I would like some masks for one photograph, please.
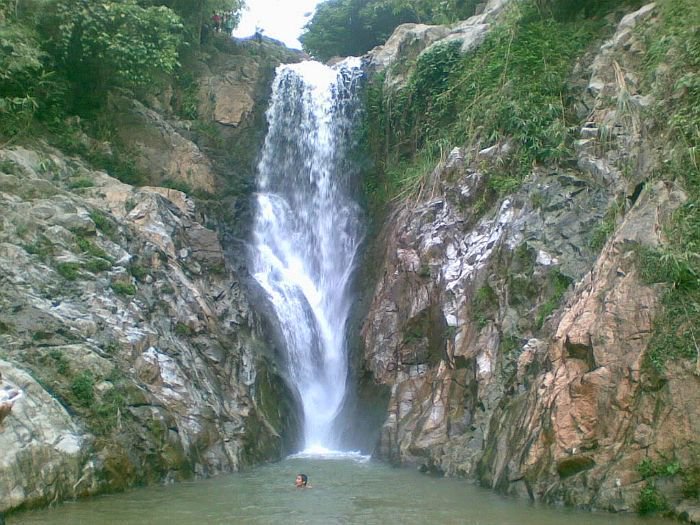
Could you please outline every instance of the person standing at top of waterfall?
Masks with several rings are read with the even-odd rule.
[[[221,29],[221,25],[222,19],[221,15],[217,12],[213,10],[211,20],[212,20],[213,28],[215,32],[219,32]]]
[[[232,12],[227,12],[224,16],[223,26],[225,34],[230,37],[232,33],[235,26],[235,21],[234,16]]]
[[[296,476],[295,483],[295,487],[298,488],[311,488],[311,485],[308,485],[308,476],[305,474],[301,473]]]

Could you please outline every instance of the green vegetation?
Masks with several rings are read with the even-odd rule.
[[[536,319],[536,327],[541,329],[546,320],[559,306],[566,291],[572,283],[572,279],[555,269],[550,271],[547,276],[547,299],[540,307]]]
[[[684,497],[697,499],[700,495],[700,464],[696,454],[695,459],[696,463],[682,470],[681,475],[683,480],[682,493]]]
[[[520,243],[512,253],[511,262],[503,267],[508,269],[503,276],[507,284],[509,302],[514,306],[525,305],[526,309],[529,309],[540,293],[540,288],[537,280],[533,278],[533,273],[535,268],[536,254],[535,250],[529,247],[527,243]]]
[[[65,263],[61,263],[57,264],[56,269],[59,274],[65,279],[71,281],[76,280],[79,274],[80,267],[80,263],[70,262]]]
[[[434,46],[419,56],[414,70],[405,87],[397,92],[383,92],[383,78],[375,78],[368,89],[365,140],[374,161],[375,171],[367,185],[370,203],[381,209],[388,200],[419,190],[423,179],[454,146],[484,147],[508,141],[516,148],[504,165],[481,166],[487,175],[491,197],[506,194],[517,188],[534,163],[554,162],[571,155],[571,129],[577,120],[570,105],[572,98],[566,87],[566,80],[576,59],[592,41],[600,38],[605,27],[598,18],[567,18],[560,20],[551,16],[533,0],[512,5],[505,21],[490,32],[485,41],[475,52],[463,56],[457,43]]]
[[[595,228],[590,239],[589,244],[592,249],[597,251],[603,247],[614,231],[617,225],[619,217],[623,214],[623,205],[619,201],[610,206],[602,220]]]
[[[642,515],[650,514],[658,512],[662,512],[668,509],[668,503],[666,499],[652,483],[647,483],[645,487],[640,492],[636,507],[637,512]]]
[[[683,478],[682,493],[687,497],[697,497],[698,487],[698,466],[694,465],[688,468],[683,468],[678,460],[666,460],[654,461],[650,458],[646,458],[637,465],[637,471],[646,482],[645,486],[641,489],[636,509],[639,514],[648,514],[668,510],[669,506],[668,502],[655,485],[655,480],[659,478],[667,478],[679,475]]]
[[[492,319],[494,312],[497,311],[499,303],[497,295],[488,283],[480,287],[475,293],[472,301],[473,317],[476,321],[479,328],[482,328],[488,324],[489,319]]]
[[[12,139],[39,124],[53,132],[60,141],[77,145],[82,129],[72,130],[64,118],[77,113],[89,124],[94,123],[104,109],[108,93],[115,89],[128,90],[138,97],[152,93],[177,72],[182,54],[200,47],[201,27],[209,21],[212,10],[233,10],[237,21],[244,4],[243,0],[112,0],[101,2],[88,2],[81,0],[25,0],[0,4],[0,80],[0,139]]]
[[[14,333],[14,326],[11,324],[0,321],[0,335]]]
[[[191,195],[193,191],[192,189],[186,182],[168,179],[166,179],[161,182],[162,187],[163,187],[175,190],[180,191],[186,194]]]
[[[327,0],[318,6],[313,17],[306,27],[306,31],[300,39],[305,51],[323,62],[334,56],[360,56],[376,46],[384,43],[398,25],[404,23],[447,24],[466,19],[474,14],[480,0]],[[532,4],[540,16],[560,21],[569,21],[582,17],[589,18],[601,16],[623,2],[615,0],[537,0]],[[636,1],[631,3],[640,4]]]
[[[110,259],[106,252],[92,241],[84,237],[77,237],[76,242],[81,251],[95,257],[106,259]]]
[[[180,90],[180,95],[176,105],[176,110],[180,117],[189,120],[196,120],[198,116],[198,98],[197,100],[198,85],[195,77],[192,73],[182,71],[177,78],[177,83]]]
[[[133,263],[129,265],[128,269],[130,273],[138,282],[142,282],[148,274],[148,268],[136,263]]]
[[[68,183],[68,187],[73,190],[78,190],[84,188],[91,188],[96,184],[92,180],[82,177],[77,179],[73,180]]]
[[[44,235],[40,235],[33,243],[24,246],[24,249],[30,254],[38,256],[42,261],[47,261],[49,257],[53,255],[55,251],[53,243]]]
[[[187,325],[181,322],[177,322],[174,331],[176,335],[183,336],[189,336],[193,335],[193,330]]]
[[[55,368],[58,373],[62,375],[67,375],[70,371],[70,364],[62,351],[57,349],[53,349],[49,351],[49,356],[55,363]]]
[[[104,271],[110,270],[112,268],[113,264],[111,260],[99,257],[93,257],[88,260],[84,265],[85,269],[92,273],[98,273]]]
[[[11,137],[27,129],[38,108],[38,101],[47,85],[47,78],[44,72],[43,62],[45,55],[40,48],[36,31],[31,28],[17,27],[3,22],[12,14],[8,5],[0,5],[0,47],[3,51],[0,55],[0,119],[2,130],[6,136]]]
[[[113,238],[117,231],[116,225],[102,212],[98,210],[92,210],[90,213],[90,217],[95,224],[96,228],[110,238]]]
[[[72,393],[80,405],[84,406],[88,406],[94,401],[94,387],[95,381],[92,373],[88,371],[84,371],[75,377],[72,382],[70,388]]]
[[[96,430],[98,434],[106,434],[114,428],[118,426],[127,406],[127,399],[122,391],[116,387],[106,392],[99,401],[93,408],[95,416],[91,422],[91,426]]]
[[[679,473],[681,469],[681,464],[677,461],[663,461],[655,462],[649,458],[646,458],[637,465],[637,471],[643,479],[647,479],[655,477],[668,477],[673,476]]]
[[[178,49],[182,41],[182,25],[176,13],[164,6],[143,6],[132,0],[113,2],[85,3],[80,0],[60,0],[55,4],[53,12],[42,21],[42,28],[48,36],[47,50],[65,75],[72,88],[71,92],[74,98],[72,108],[81,110],[101,105],[106,92],[113,86],[132,88],[146,85],[155,81],[159,73],[172,73],[178,64]]]
[[[334,56],[360,56],[376,46],[384,43],[398,25],[409,22],[436,24],[450,23],[467,18],[473,14],[478,1],[474,0],[327,0],[318,6],[312,20],[306,25],[306,31],[300,38],[305,51],[323,62]]]
[[[44,331],[37,331],[32,334],[32,341],[38,342],[39,341],[44,341],[50,339],[53,335],[52,333]]]
[[[132,284],[119,281],[111,283],[111,288],[116,294],[126,296],[131,296],[135,295],[136,291],[136,287]]]
[[[647,283],[666,283],[667,291],[662,300],[662,311],[656,320],[653,336],[646,354],[645,364],[661,372],[670,358],[700,359],[700,5],[692,0],[669,0],[659,4],[659,23],[645,30],[644,34],[649,50],[647,57],[645,87],[657,97],[658,103],[649,113],[649,117],[658,130],[663,130],[666,142],[663,146],[666,157],[658,175],[661,179],[672,181],[684,189],[689,199],[676,211],[665,233],[670,243],[662,248],[640,250],[638,258],[642,276]],[[657,74],[662,63],[666,69],[664,75]]]

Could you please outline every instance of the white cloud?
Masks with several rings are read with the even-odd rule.
[[[247,0],[248,8],[244,11],[239,27],[234,31],[233,35],[240,38],[250,36],[254,34],[256,27],[261,27],[264,31],[264,35],[281,41],[289,47],[299,49],[301,48],[298,38],[302,31],[303,27],[310,19],[316,5],[322,0]]]

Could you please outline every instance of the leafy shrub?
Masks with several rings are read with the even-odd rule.
[[[682,475],[683,481],[682,492],[684,497],[697,499],[700,495],[700,465],[696,464],[684,469],[683,470]]]
[[[90,240],[84,237],[79,237],[75,240],[82,252],[86,253],[94,257],[105,259],[109,259],[109,257],[105,251]]]
[[[53,243],[45,236],[41,234],[36,241],[30,244],[24,246],[25,251],[30,254],[38,256],[41,260],[45,261],[54,254],[55,250]]]
[[[135,295],[136,291],[136,287],[132,284],[118,281],[112,283],[111,287],[115,293],[119,294],[117,295],[131,296]]]
[[[130,273],[137,281],[142,282],[148,274],[148,269],[141,265],[136,263],[129,265],[128,269]]]
[[[486,326],[494,311],[498,306],[498,297],[493,289],[487,284],[483,284],[476,292],[472,301],[472,306],[475,319],[479,328]]]
[[[116,231],[116,227],[114,223],[102,212],[95,209],[90,212],[90,217],[93,221],[97,229],[102,232],[106,235],[111,238],[115,235]]]
[[[93,257],[86,262],[84,266],[86,269],[92,273],[97,273],[109,270],[112,268],[112,263],[110,260],[98,257]]]
[[[0,335],[5,334],[9,334],[14,332],[14,326],[8,323],[6,323],[2,321],[0,321]]]
[[[9,136],[13,136],[28,128],[39,106],[36,96],[42,81],[44,81],[42,61],[44,57],[39,45],[37,36],[32,27],[19,23],[16,19],[11,22],[0,24],[0,47],[3,51],[0,55],[0,133]],[[14,18],[12,12],[0,12],[0,20],[6,16]]]
[[[117,426],[127,406],[127,400],[123,392],[116,386],[105,393],[101,400],[94,405],[94,418],[91,422],[91,426],[100,434],[105,434]]]
[[[85,371],[75,377],[71,384],[71,391],[75,397],[78,403],[84,406],[88,406],[94,401],[94,378],[91,372]]]
[[[187,325],[181,322],[177,322],[174,330],[177,335],[184,336],[189,336],[193,334],[193,332],[191,328]]]
[[[638,261],[643,279],[648,283],[667,283],[667,288],[662,300],[662,310],[655,320],[653,333],[645,357],[645,365],[661,371],[670,359],[696,359],[700,351],[700,256],[700,171],[700,49],[700,5],[692,0],[676,0],[658,4],[658,22],[640,30],[648,47],[643,88],[654,95],[659,102],[649,114],[652,125],[663,131],[666,143],[662,146],[667,155],[657,175],[682,187],[688,196],[687,200],[674,214],[665,232],[669,243],[659,250],[640,250]],[[662,63],[668,68],[664,75],[657,75]]]
[[[183,181],[174,180],[170,179],[164,179],[161,184],[163,187],[168,188],[182,192],[189,195],[193,193],[193,191],[190,185]]]
[[[639,514],[644,515],[664,511],[668,509],[668,502],[653,484],[649,483],[640,491],[639,498],[637,502],[636,509]]]
[[[55,364],[55,368],[58,373],[62,375],[67,375],[70,370],[70,366],[69,362],[61,350],[53,349],[49,351],[49,357],[54,360]]]
[[[79,274],[80,264],[72,262],[65,263],[59,263],[56,268],[58,273],[65,279],[71,281],[76,280]]]
[[[70,181],[68,185],[69,189],[76,189],[89,188],[94,186],[94,181],[87,178],[77,178],[77,179]]]
[[[681,470],[681,464],[677,461],[663,461],[655,462],[649,458],[644,458],[637,466],[637,471],[643,479],[649,479],[655,477],[670,477],[678,474]]]
[[[615,203],[607,210],[603,219],[594,229],[589,242],[589,246],[594,250],[600,250],[605,244],[615,230],[618,219],[622,212],[622,208],[619,203]]]
[[[188,120],[196,120],[198,116],[198,105],[199,107],[198,94],[199,86],[194,75],[188,72],[181,71],[177,78],[178,92],[176,93],[175,108],[179,116]]]
[[[142,86],[155,82],[158,73],[171,73],[178,66],[178,47],[182,40],[182,25],[178,16],[166,6],[143,7],[134,0],[99,2],[84,2],[80,0],[59,0],[54,9],[47,11],[42,27],[47,36],[47,49],[73,84],[76,108],[81,111],[103,104],[105,91],[112,86],[131,87]]]
[[[32,341],[42,341],[50,339],[53,337],[53,333],[45,331],[41,331],[34,332],[32,335]]]

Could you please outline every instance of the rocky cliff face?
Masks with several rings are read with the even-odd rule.
[[[219,239],[227,232],[212,230],[213,218],[182,191],[152,186],[135,188],[45,145],[1,148],[0,153],[0,489],[0,511],[37,506],[105,491],[120,490],[135,484],[191,478],[236,470],[245,465],[276,458],[293,445],[298,432],[295,403],[267,354],[266,337],[249,303],[235,268],[241,265],[229,249],[226,253]],[[191,141],[185,125],[167,114],[123,98],[118,100],[117,128],[155,181],[179,181],[194,189],[212,192],[223,186],[222,162]],[[218,105],[204,116],[222,125],[252,128],[267,90],[263,83],[275,67],[259,57],[255,100],[244,93],[236,103]],[[221,74],[227,79],[238,78],[238,69]],[[218,97],[238,100],[234,89]]]
[[[681,361],[670,363],[661,378],[642,366],[663,287],[644,284],[639,275],[637,250],[664,245],[664,225],[686,196],[674,186],[652,180],[656,158],[654,139],[641,124],[640,110],[652,101],[636,83],[643,45],[633,31],[635,25],[655,22],[653,3],[624,18],[613,38],[604,44],[592,62],[578,65],[576,75],[586,79],[580,94],[581,127],[576,166],[534,170],[518,192],[498,201],[484,213],[486,169],[508,157],[509,144],[499,144],[476,153],[455,149],[436,169],[419,197],[396,208],[377,243],[386,245],[383,266],[362,331],[365,364],[377,383],[389,386],[391,396],[376,455],[393,462],[480,480],[481,484],[536,500],[617,511],[633,510],[644,484],[638,468],[639,462],[674,458],[685,465],[694,465],[700,421],[696,363]],[[619,211],[614,231],[601,250],[595,247],[596,228],[612,208]],[[682,502],[677,479],[661,488],[679,510],[697,507],[697,501]],[[632,100],[624,112],[616,102],[624,88]],[[615,131],[606,139],[603,129]]]

